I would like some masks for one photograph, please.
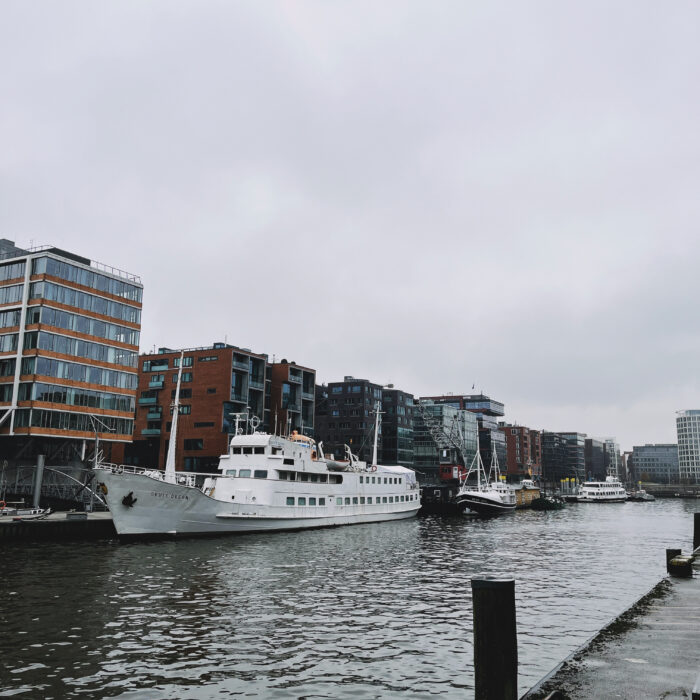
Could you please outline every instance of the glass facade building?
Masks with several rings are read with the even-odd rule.
[[[679,470],[679,450],[677,444],[647,444],[643,446],[634,446],[631,457],[628,461],[628,466],[634,481],[642,481],[666,484],[675,484],[679,482],[680,475]]]
[[[4,443],[9,457],[15,451],[30,456],[39,451],[57,456],[56,440],[71,442],[95,439],[96,432],[105,443],[128,442],[132,439],[137,383],[137,364],[143,288],[139,277],[53,247],[24,250],[3,238],[0,242],[0,444]],[[53,439],[53,448],[49,448],[39,438]]]

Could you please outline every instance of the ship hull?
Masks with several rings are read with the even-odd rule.
[[[515,503],[509,504],[503,503],[500,499],[477,493],[471,493],[467,492],[456,497],[456,501],[459,506],[464,509],[468,509],[475,512],[479,515],[486,516],[498,515],[507,512],[511,512],[515,511]]]

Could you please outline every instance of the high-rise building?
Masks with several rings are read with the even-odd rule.
[[[606,471],[607,475],[615,476],[622,481],[625,481],[626,475],[619,445],[613,437],[604,438],[605,459]]]
[[[586,434],[574,432],[559,432],[558,434],[567,442],[567,473],[565,478],[574,478],[580,481],[584,481],[586,477],[585,443],[587,436]]]
[[[99,435],[104,459],[110,459],[113,445],[132,441],[137,383],[137,366],[143,286],[137,276],[54,247],[23,249],[2,238],[0,242],[0,445],[3,456],[12,464],[34,464],[37,454],[44,454],[51,464],[66,464],[86,456]]]
[[[499,428],[506,438],[506,460],[502,468],[509,476],[519,479],[525,478],[540,477],[542,472],[541,467],[542,463],[541,448],[541,435],[539,431],[522,426],[500,423]]]
[[[413,395],[394,388],[390,385],[382,390],[382,450],[381,463],[387,465],[399,465],[409,468],[414,468],[414,399]]]
[[[675,484],[679,482],[679,457],[678,444],[647,444],[643,446],[633,446],[631,457],[628,461],[628,467],[631,472],[631,478],[635,481],[642,481],[666,484]]]
[[[697,484],[700,478],[700,410],[683,410],[677,412],[676,424],[677,428],[679,471],[680,483],[688,483]]]
[[[584,447],[585,472],[587,478],[591,478],[598,481],[605,480],[607,474],[605,454],[605,442],[594,438],[585,438]]]

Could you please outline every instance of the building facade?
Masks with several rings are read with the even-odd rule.
[[[114,445],[131,441],[134,428],[134,412],[138,381],[137,368],[143,287],[137,276],[53,247],[23,250],[4,238],[0,242],[0,445],[7,462],[33,464],[38,454],[44,454],[50,464],[66,464],[87,458],[99,437],[104,458],[109,460]]]
[[[567,474],[565,478],[575,479],[580,482],[585,480],[586,476],[585,442],[587,437],[586,434],[575,432],[560,432],[559,434],[565,441],[567,445]]]
[[[342,382],[332,382],[316,388],[316,413],[315,430],[316,440],[323,442],[323,449],[326,455],[331,454],[340,459],[344,458],[345,444],[361,460],[371,463],[374,443],[375,405],[382,402],[382,386],[367,380],[346,376]],[[381,427],[378,437],[378,456],[382,454],[383,438]]]
[[[498,418],[504,417],[504,404],[494,400],[484,394],[468,395],[450,395],[423,397],[419,400],[430,401],[437,404],[446,404],[458,409],[465,410],[475,414],[477,418],[479,433],[479,444],[482,460],[487,467],[491,463],[493,452],[497,456],[499,465],[503,465],[507,462],[505,434],[498,427]]]
[[[475,414],[464,409],[459,409],[448,403],[437,403],[428,399],[420,399],[420,404],[414,414],[414,464],[420,481],[426,483],[437,483],[440,479],[440,468],[462,465],[469,469],[478,448],[478,420]]]
[[[399,465],[409,468],[414,468],[414,399],[413,395],[390,386],[382,389],[382,450],[381,463],[385,465]]]
[[[630,477],[635,481],[641,481],[665,484],[678,484],[680,479],[679,464],[679,455],[678,444],[647,444],[643,446],[634,446],[628,462],[628,468],[630,472]]]
[[[584,453],[586,478],[600,481],[605,479],[607,474],[606,459],[605,442],[594,438],[586,438],[584,441]]]
[[[570,471],[569,443],[561,434],[546,431],[542,431],[541,435],[542,467],[542,477],[545,482],[552,487],[559,488],[563,480],[575,477],[575,473]]]
[[[499,428],[505,437],[506,447],[506,461],[503,469],[511,479],[519,481],[525,478],[532,478],[539,479],[542,473],[541,432],[522,426],[507,424],[500,424]]]
[[[700,479],[700,410],[684,410],[677,412],[676,422],[678,443],[679,477],[682,483],[689,484],[696,484]]]
[[[315,411],[315,390],[316,374],[314,370],[283,359],[281,362],[268,365],[271,382],[270,407],[270,421],[278,426],[278,430],[290,432],[294,430],[300,433],[313,437],[314,433]]]

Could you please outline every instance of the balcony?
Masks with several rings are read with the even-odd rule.
[[[146,416],[147,420],[162,420],[162,413],[159,411],[149,410]]]
[[[313,393],[302,391],[302,399],[307,400],[314,400],[314,393]]]
[[[249,389],[263,390],[264,388],[264,383],[263,381],[255,380],[251,378],[249,381]]]
[[[300,412],[300,405],[296,403],[288,403],[287,408],[288,411],[291,411]]]
[[[148,386],[150,388],[159,389],[164,387],[164,380],[150,380]]]
[[[231,401],[246,403],[247,403],[247,397],[242,394],[233,392],[231,392]]]
[[[138,400],[138,404],[141,405],[152,405],[156,404],[158,398],[154,397],[140,397]]]
[[[156,429],[151,428],[149,429],[142,429],[141,434],[144,436],[154,436],[159,435],[161,434],[161,430],[160,428]]]
[[[234,368],[248,372],[249,370],[249,361],[246,360],[246,361],[234,359],[232,364]]]
[[[293,375],[290,374],[288,380],[290,383],[301,384],[302,380],[301,376],[297,376]]]

